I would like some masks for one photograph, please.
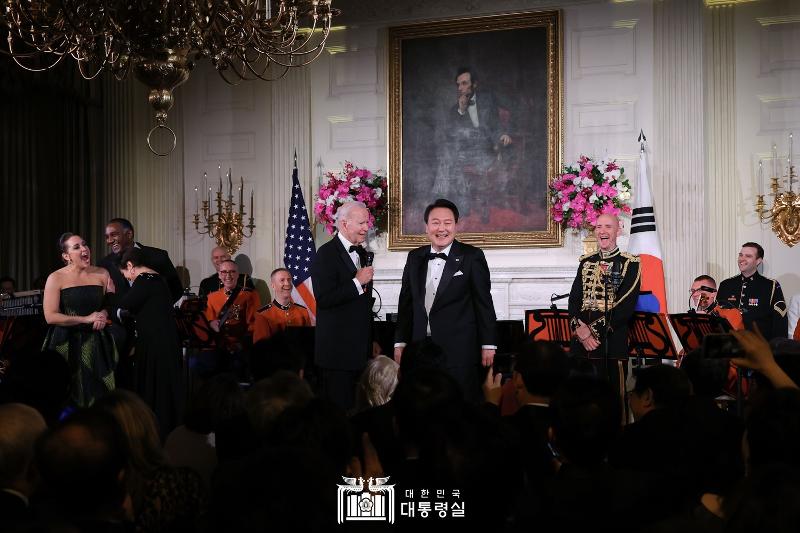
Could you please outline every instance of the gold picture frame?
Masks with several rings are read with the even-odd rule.
[[[563,150],[563,92],[561,47],[562,35],[560,11],[540,11],[427,22],[389,28],[389,184],[388,249],[405,250],[429,243],[424,233],[423,207],[439,197],[451,199],[462,210],[458,236],[462,241],[482,247],[555,247],[563,245],[563,231],[549,213],[548,185],[560,169]],[[459,109],[456,80],[467,71],[470,84],[473,109],[454,115]]]

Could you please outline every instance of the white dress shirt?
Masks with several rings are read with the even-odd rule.
[[[438,288],[446,262],[446,260],[438,257],[428,262],[425,287],[432,286],[434,290],[433,295],[434,299]],[[450,251],[452,247],[452,243],[439,252],[436,251],[431,248],[429,253],[443,253],[449,257]]]
[[[351,259],[357,270],[361,268],[359,255],[354,251],[349,251],[351,246],[355,245],[344,237],[341,232],[337,232],[337,235]],[[357,289],[359,295],[363,294],[364,290],[361,284],[354,276],[353,281]]]
[[[797,323],[800,318],[800,293],[793,295],[789,302],[788,317],[789,326],[788,333],[788,338],[793,338],[794,331],[796,327]]]

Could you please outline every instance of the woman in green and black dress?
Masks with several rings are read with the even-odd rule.
[[[55,350],[67,360],[71,375],[71,403],[79,407],[89,407],[97,398],[114,389],[114,371],[117,361],[117,352],[112,338],[106,327],[108,315],[103,306],[106,293],[113,292],[113,282],[105,269],[91,265],[91,253],[86,243],[80,236],[65,232],[58,241],[65,266],[48,276],[44,292],[43,309],[46,322],[50,325],[43,348]]]

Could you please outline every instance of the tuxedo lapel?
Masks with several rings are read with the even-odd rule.
[[[337,234],[334,238],[339,257],[343,261],[343,265],[354,277],[357,271],[352,259],[347,250],[345,250],[344,246]]]
[[[441,296],[445,292],[455,273],[460,270],[463,260],[463,255],[457,241],[454,241],[449,254],[442,273],[442,277],[439,284],[431,310],[435,307]]]
[[[424,301],[427,276],[427,269],[428,265],[427,256],[427,251],[430,247],[425,247],[413,258],[417,263],[416,267],[417,271],[416,274],[417,282],[414,288],[420,301]]]

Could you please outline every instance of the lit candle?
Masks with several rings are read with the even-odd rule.
[[[793,185],[792,162],[793,140],[793,133],[789,133],[789,143],[788,164],[788,168],[787,172],[789,183],[789,191],[793,193]]]
[[[229,185],[229,195],[228,193],[229,200],[232,199],[232,186],[231,173],[231,169],[229,168],[227,176],[228,177]]]
[[[218,165],[219,177],[219,191],[220,196],[222,192],[222,182],[221,169],[221,165]]]
[[[776,144],[773,144],[772,150],[773,162],[773,178],[777,178],[778,177],[777,170],[777,148]]]
[[[195,202],[196,206],[195,209],[195,213],[198,213],[199,211],[198,189],[198,188],[199,187],[195,187],[194,189],[195,195]]]
[[[253,215],[254,213],[253,208],[253,191],[251,188],[251,195],[250,218],[252,224]]]
[[[759,194],[763,195],[763,163],[760,159],[759,162],[759,169],[758,186]]]
[[[213,188],[209,186],[208,189],[208,208],[210,211],[211,205],[212,189]]]
[[[240,176],[239,198],[239,201],[240,213],[243,213],[243,178],[244,177]]]

